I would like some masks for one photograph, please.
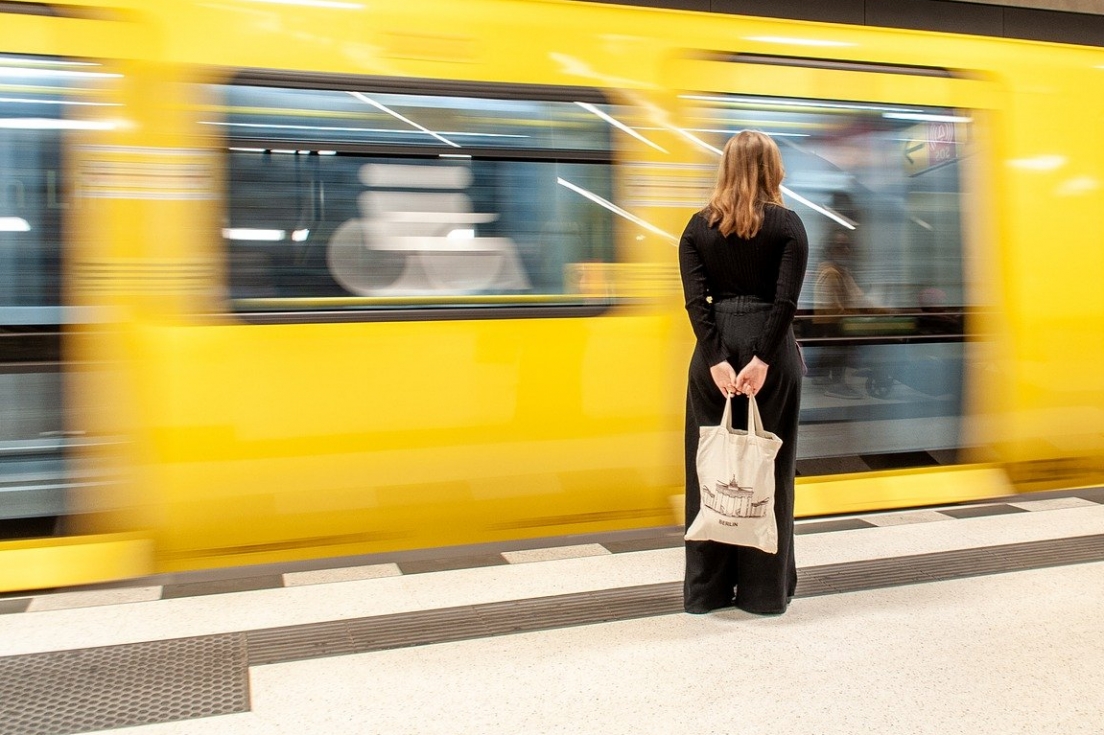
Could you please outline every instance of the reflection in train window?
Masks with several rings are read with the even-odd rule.
[[[606,303],[602,265],[614,260],[609,124],[592,111],[594,104],[563,100],[383,93],[357,89],[306,89],[238,85],[220,88],[226,106],[222,119],[206,121],[229,137],[229,212],[223,235],[230,253],[231,295],[235,310],[249,312],[362,312],[366,310],[457,309],[495,312],[503,307],[584,306]]]
[[[786,172],[784,200],[800,214],[810,237],[810,258],[795,328],[810,368],[802,399],[803,432],[800,453],[806,475],[867,468],[857,458],[879,455],[876,466],[893,466],[895,456],[908,465],[949,462],[960,443],[965,314],[970,304],[963,273],[963,164],[973,154],[970,113],[944,108],[704,94],[685,95],[692,133],[707,147],[719,150],[730,135],[748,127],[770,133],[782,151]],[[852,465],[816,461],[843,456],[856,458]]]

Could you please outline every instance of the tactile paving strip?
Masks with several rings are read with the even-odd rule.
[[[811,567],[799,570],[798,596],[802,597],[858,591],[903,585],[941,581],[1104,560],[1104,534],[985,547],[948,552],[942,552]]]
[[[228,634],[0,658],[0,733],[7,735],[62,735],[249,711],[248,674],[244,635]]]
[[[682,583],[675,582],[515,601],[468,606],[260,630],[247,632],[250,666],[446,642],[682,612]],[[798,597],[840,593],[1104,560],[1104,534],[820,566],[799,570]]]
[[[253,631],[247,633],[250,665],[273,663],[437,643],[667,614],[682,609],[681,584],[659,584],[530,599],[389,615]]]

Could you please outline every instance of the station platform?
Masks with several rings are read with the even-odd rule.
[[[677,529],[658,529],[650,535],[435,559],[430,556],[325,569],[258,570],[137,580],[125,585],[0,598],[0,734],[56,735],[117,729],[132,735],[491,733],[741,733],[939,733],[1104,733],[1104,487],[1007,498],[987,503],[798,521],[799,584],[796,598],[782,616],[756,616],[733,608],[699,616],[681,613],[682,541]]]

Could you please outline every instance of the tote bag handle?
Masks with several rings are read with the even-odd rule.
[[[763,426],[760,413],[754,396],[748,396],[748,402],[747,425],[749,433],[753,435],[762,437],[767,433]],[[729,433],[733,433],[732,420],[732,396],[728,394],[722,418],[721,424]]]
[[[749,432],[759,437],[763,437],[767,433],[763,426],[760,412],[758,408],[756,400],[754,396],[748,396],[748,414],[747,423]]]

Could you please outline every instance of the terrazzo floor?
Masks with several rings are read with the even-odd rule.
[[[132,735],[491,733],[663,733],[763,733],[1104,734],[1104,561],[969,578],[795,599],[785,616],[759,617],[731,609],[702,616],[676,614],[249,667],[250,712],[118,729]],[[25,612],[0,616],[0,657],[294,625],[677,581],[682,577],[682,551],[676,547],[614,554],[598,544],[508,552],[508,564],[409,575],[388,564],[287,574],[281,587],[157,600],[150,586],[35,596]],[[1075,497],[1014,501],[1021,511],[957,517],[933,509],[873,516],[865,528],[798,535],[797,559],[805,567],[1104,533],[1104,504]],[[85,606],[75,608],[73,596],[86,595]]]

